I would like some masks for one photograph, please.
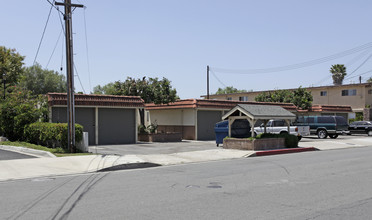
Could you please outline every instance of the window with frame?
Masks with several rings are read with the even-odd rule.
[[[356,89],[349,89],[347,90],[342,90],[342,96],[356,96]]]
[[[320,91],[320,96],[327,96],[327,91]]]
[[[246,96],[241,96],[243,97],[239,97],[239,101],[248,101],[248,97]]]
[[[368,92],[369,96],[370,95],[372,94],[372,89],[369,89]]]
[[[232,100],[232,97],[227,97],[227,100]]]

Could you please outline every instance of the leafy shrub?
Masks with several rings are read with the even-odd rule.
[[[30,92],[26,90],[23,90],[17,87],[12,87],[8,89],[9,93],[6,94],[6,99],[1,102],[0,107],[0,128],[4,136],[6,136],[9,140],[13,141],[20,140],[25,140],[23,136],[24,132],[24,127],[29,124],[42,120],[46,120],[47,119],[45,115],[47,115],[46,98],[42,96],[37,96],[39,97],[32,96]]]
[[[27,125],[25,128],[24,135],[27,141],[31,143],[46,146],[52,148],[60,147],[67,148],[68,136],[68,123],[55,123],[37,122]],[[82,139],[83,132],[83,128],[80,124],[75,124],[75,141],[79,143]]]
[[[294,135],[288,134],[277,134],[267,133],[263,133],[261,134],[256,136],[256,139],[269,138],[285,138],[285,146],[288,148],[293,148],[298,146],[298,137]]]
[[[152,123],[146,127],[147,126],[141,125],[138,126],[138,130],[139,134],[152,134],[156,133],[156,131],[158,127],[157,123],[155,122],[156,123]]]

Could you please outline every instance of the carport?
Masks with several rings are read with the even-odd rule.
[[[285,120],[288,128],[288,133],[290,133],[290,120],[296,119],[296,115],[279,106],[258,105],[239,104],[236,106],[223,116],[222,117],[223,121],[224,120],[228,119],[229,127],[229,132],[228,134],[231,138],[231,128],[234,121],[238,119],[244,119],[248,120],[251,126],[251,134],[254,134],[254,126],[257,121],[260,120],[264,122],[264,131],[266,134],[266,126],[268,121],[272,119],[277,120]]]

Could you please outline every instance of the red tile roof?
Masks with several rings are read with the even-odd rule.
[[[129,107],[140,108],[144,107],[144,101],[140,97],[136,96],[125,96],[103,95],[80,94],[79,94],[75,94],[75,106],[96,106],[119,107]],[[48,93],[48,102],[49,106],[62,105],[67,106],[67,93]]]
[[[352,110],[351,106],[333,105],[313,105],[310,110],[310,112],[348,112],[352,112]],[[298,112],[309,112],[308,110],[298,110]]]
[[[294,112],[309,112],[308,110],[301,110],[297,109],[295,105],[291,103],[280,103],[258,102],[231,101],[229,100],[219,100],[197,99],[188,99],[184,100],[180,100],[173,103],[165,104],[153,104],[155,103],[145,104],[146,110],[153,110],[176,109],[194,108],[211,109],[223,109],[229,110],[233,108],[238,104],[266,105],[280,106],[289,111]],[[313,105],[310,112],[352,112],[352,108],[349,106],[324,105]]]
[[[226,100],[218,100],[196,99],[187,99],[185,100],[180,100],[173,103],[165,104],[155,104],[151,103],[149,104],[145,104],[147,110],[151,110],[170,109],[179,109],[192,108],[215,109],[224,109],[229,110],[236,106],[238,104],[243,104],[266,105],[271,105],[280,106],[287,110],[292,111],[296,111],[296,106],[290,103],[277,103],[255,102],[234,101]]]

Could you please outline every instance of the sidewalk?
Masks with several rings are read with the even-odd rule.
[[[121,166],[120,170],[126,167],[130,168],[145,167],[169,165],[173,165],[187,163],[200,162],[248,157],[256,153],[253,151],[246,151],[222,149],[217,149],[215,150],[195,151],[170,154],[135,155],[126,155],[122,156],[110,155],[98,155],[76,156],[53,158],[49,157],[17,160],[8,160],[0,161],[0,181],[53,176],[77,174],[109,170],[114,170]]]
[[[104,171],[123,169],[129,169],[190,163],[252,157],[253,156],[264,156],[277,154],[290,153],[319,150],[326,150],[372,146],[372,139],[362,138],[343,142],[338,142],[330,139],[325,141],[315,142],[301,142],[299,148],[283,149],[277,150],[259,151],[232,150],[220,148],[172,153],[167,154],[163,153],[153,154],[129,154],[121,156],[117,155],[100,155],[78,156],[62,157],[56,158],[51,155],[33,150],[29,151],[24,148],[18,148],[19,152],[36,155],[39,158],[28,159],[8,160],[0,161],[0,181],[53,176],[77,174]]]

